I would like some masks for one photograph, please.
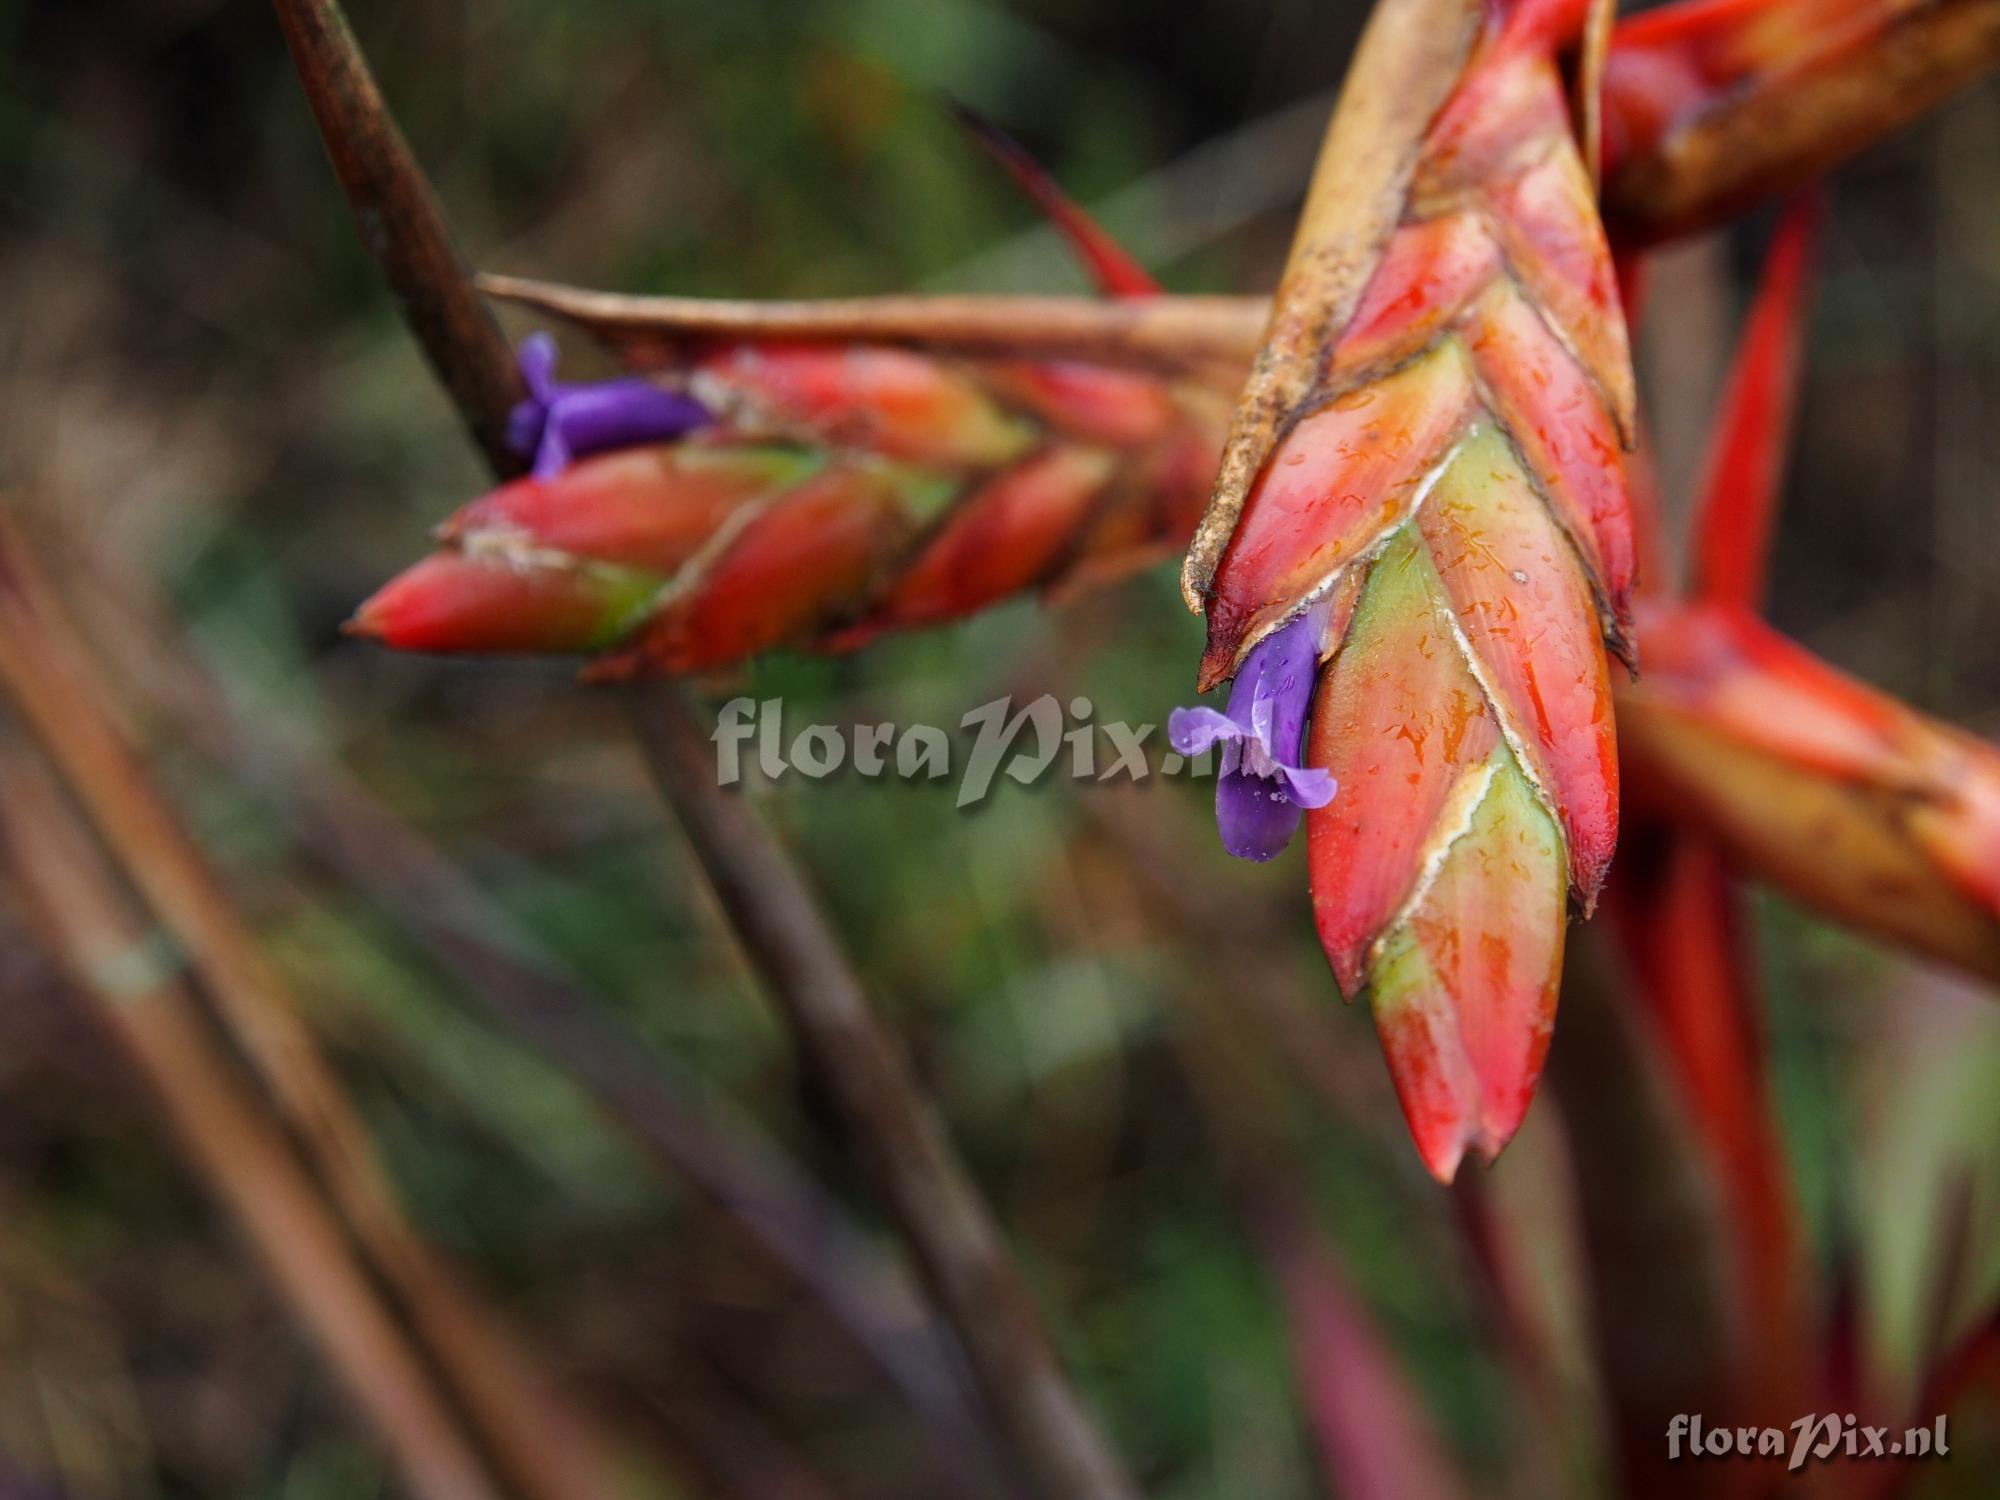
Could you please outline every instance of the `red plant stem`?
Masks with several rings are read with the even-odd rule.
[[[1787,210],[1767,258],[1759,291],[1747,322],[1719,406],[1720,422],[1698,492],[1702,499],[1693,532],[1691,594],[1708,601],[1758,608],[1765,590],[1769,555],[1798,395],[1803,325],[1810,289],[1809,266],[1819,218],[1818,198],[1798,198]]]
[[[1735,1255],[1733,1282],[1742,1292],[1757,1415],[1775,1419],[1796,1403],[1810,1281],[1804,1274],[1789,1173],[1770,1100],[1753,969],[1754,952],[1739,909],[1740,894],[1719,848],[1697,833],[1659,823],[1647,810],[1630,825],[1605,901],[1610,924],[1631,962],[1634,985],[1674,1071],[1686,1109],[1702,1139],[1727,1210],[1724,1221]]]
[[[1062,1371],[1039,1313],[987,1209],[918,1088],[896,1039],[873,1012],[844,953],[791,859],[747,809],[715,784],[709,743],[677,689],[658,684],[635,697],[634,710],[651,766],[753,964],[770,987],[805,1056],[823,1072],[928,1285],[963,1340],[969,1361],[1022,1468],[1047,1500],[1116,1500],[1137,1492]],[[478,300],[437,201],[370,79],[364,59],[333,0],[275,0],[302,77],[371,251],[382,262],[463,417],[476,436],[501,431],[510,395],[511,359],[483,307],[472,320],[433,316],[432,307],[463,308]]]

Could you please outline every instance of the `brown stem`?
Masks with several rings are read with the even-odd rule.
[[[805,881],[791,860],[740,800],[724,795],[714,783],[712,748],[675,684],[657,681],[634,691],[634,713],[656,780],[673,807],[749,957],[770,988],[805,1057],[832,1089],[838,1107],[940,1307],[960,1334],[982,1388],[1041,1496],[1131,1496],[1137,1494],[1062,1372],[1036,1306],[991,1217],[913,1077],[902,1049],[874,1012]]]
[[[494,472],[506,478],[526,467],[505,441],[508,413],[527,393],[498,327],[476,289],[433,192],[387,108],[338,4],[278,2],[275,9],[331,162],[352,207],[366,247],[395,294],[406,320]]]
[[[80,995],[156,1095],[184,1144],[268,1266],[274,1279],[402,1465],[415,1492],[429,1500],[499,1500],[499,1493],[422,1358],[378,1296],[367,1268],[351,1253],[343,1231],[254,1090],[246,1086],[150,923],[142,919],[51,776],[22,745],[0,742],[0,831],[17,897]]]
[[[406,1221],[369,1145],[368,1135],[297,1011],[296,1004],[191,838],[151,785],[137,756],[101,706],[111,697],[95,664],[76,639],[13,522],[0,522],[0,683],[130,880],[199,974],[220,1015],[280,1111],[309,1163],[381,1280],[418,1333],[512,1493],[556,1500],[598,1500],[610,1462],[601,1441],[530,1372],[524,1359],[448,1276]]]
[[[601,1007],[593,1005],[548,956],[484,938],[501,918],[440,853],[417,834],[369,804],[356,787],[340,798],[338,817],[314,817],[317,845],[331,864],[355,885],[376,897],[379,910],[418,946],[466,980],[462,994],[565,1070],[609,1117],[689,1185],[783,1274],[822,1307],[919,1419],[941,1462],[942,1493],[986,1494],[991,1464],[966,1472],[967,1455],[990,1454],[989,1440],[964,1399],[955,1343],[940,1336],[900,1269],[882,1258],[841,1206],[747,1121],[720,1122],[694,1104],[695,1084]]]
[[[993,1455],[983,1411],[973,1408],[952,1336],[934,1322],[905,1273],[813,1178],[752,1122],[699,1100],[699,1084],[601,1005],[570,966],[531,938],[439,847],[363,785],[298,743],[281,722],[244,720],[177,645],[172,621],[150,606],[143,580],[111,568],[97,551],[73,536],[68,573],[88,580],[94,639],[117,663],[123,683],[140,687],[174,733],[268,795],[313,858],[372,902],[379,915],[417,951],[462,981],[455,997],[507,1028],[578,1082],[608,1119],[628,1132],[821,1308],[917,1416],[941,1463],[939,1481],[955,1494],[986,1494],[993,1461],[967,1472],[967,1454]]]
[[[1038,1493],[1054,1500],[1134,1496],[1133,1485],[1061,1369],[1040,1315],[989,1214],[914,1081],[897,1042],[869,1006],[848,961],[787,854],[743,806],[716,786],[706,738],[674,689],[654,685],[633,704],[654,771],[753,963],[771,987],[805,1057],[823,1071],[926,1281],[959,1334],[1000,1429]],[[497,332],[467,331],[467,321],[493,328],[489,313],[450,320],[444,337],[431,307],[461,308],[477,298],[433,192],[396,129],[334,0],[275,0],[304,82],[367,244],[391,278],[468,426],[477,434],[497,432],[504,420],[512,362]]]
[[[591,291],[544,281],[482,273],[478,284],[493,296],[575,322],[635,363],[644,363],[694,339],[785,339],[916,343],[928,348],[985,356],[1064,358],[1206,375],[1233,385],[1256,351],[1269,306],[1265,298],[1236,296],[1184,296],[1115,300],[1069,296],[896,295],[814,300],[758,300],[632,295]]]

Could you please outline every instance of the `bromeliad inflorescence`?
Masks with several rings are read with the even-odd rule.
[[[1309,866],[1320,936],[1344,993],[1369,995],[1406,1116],[1429,1167],[1449,1180],[1468,1145],[1493,1156],[1519,1126],[1535,1087],[1553,1021],[1568,905],[1589,909],[1609,861],[1617,824],[1617,770],[1604,636],[1628,657],[1633,554],[1622,451],[1634,424],[1631,366],[1611,262],[1553,54],[1581,25],[1582,7],[1521,4],[1490,13],[1455,0],[1378,10],[1340,104],[1271,326],[1184,575],[1189,601],[1208,616],[1203,687],[1246,668],[1262,643],[1322,619],[1325,645],[1305,763],[1330,773],[1342,790],[1309,818]]]
[[[1712,221],[1880,135],[1990,62],[1996,45],[1957,46],[1950,14],[1878,0],[1669,5],[1617,27],[1605,66],[1558,67],[1585,29],[1582,0],[1399,0],[1379,7],[1350,79],[1261,358],[1256,299],[921,299],[770,305],[622,298],[514,282],[505,293],[585,326],[647,375],[595,387],[556,383],[547,345],[531,344],[518,438],[537,471],[466,506],[443,529],[443,547],[364,604],[354,628],[411,649],[595,651],[597,676],[705,670],[780,644],[846,650],[884,631],[960,617],[1031,586],[1068,590],[1169,556],[1188,538],[1222,450],[1218,497],[1196,535],[1184,579],[1209,628],[1200,687],[1235,679],[1226,707],[1180,710],[1169,732],[1184,754],[1222,748],[1217,818],[1231,853],[1269,860],[1304,826],[1319,933],[1345,995],[1368,994],[1413,1134],[1431,1170],[1448,1179],[1468,1145],[1491,1156],[1523,1118],[1548,1044],[1568,913],[1591,907],[1617,835],[1618,771],[1606,644],[1632,660],[1634,550],[1623,465],[1634,408],[1627,342],[1585,150],[1594,101],[1565,94],[1601,77],[1608,200],[1625,247]],[[1693,812],[1755,825],[1733,848],[1812,897],[1764,834],[1783,801],[1734,801],[1713,756],[1675,758]],[[1681,656],[1666,642],[1658,691],[1627,691],[1642,748],[1660,727],[1720,725],[1714,694],[1668,696]],[[1065,203],[1055,216],[1110,294],[1151,292],[1144,272]],[[1226,402],[1249,366],[1251,396],[1225,449]],[[1747,151],[1715,148],[1775,119]],[[1900,61],[1893,89],[1875,75],[1874,56]]]
[[[442,549],[393,580],[360,608],[350,628],[407,650],[602,651],[595,676],[706,670],[785,643],[848,650],[885,631],[955,619],[1029,587],[1075,588],[1172,556],[1199,514],[1225,414],[1226,395],[1207,375],[1165,376],[1062,359],[968,359],[906,348],[766,339],[696,342],[665,387],[643,378],[559,391],[539,436],[539,469],[466,505],[441,528]],[[562,468],[561,455],[585,445],[603,449]]]

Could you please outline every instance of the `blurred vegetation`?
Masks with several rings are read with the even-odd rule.
[[[357,245],[265,6],[212,0],[4,0],[0,18],[0,488],[65,548],[89,615],[186,652],[260,743],[351,772],[461,865],[515,924],[718,1096],[735,1100],[866,1215],[827,1111],[793,1063],[647,785],[614,705],[550,666],[399,659],[340,639],[338,622],[481,476]],[[1275,1295],[1223,1187],[1186,1060],[1189,994],[1252,1007],[1225,942],[1237,902],[1281,913],[1280,935],[1254,939],[1323,1023],[1348,1108],[1294,1112],[1320,1219],[1462,1455],[1497,1487],[1526,1396],[1507,1383],[1442,1195],[1407,1150],[1364,1014],[1342,1011],[1312,939],[1296,854],[1275,869],[1232,868],[1205,840],[1198,787],[1147,790],[1138,815],[1188,855],[1160,873],[1213,903],[1219,935],[1185,932],[1132,874],[1112,794],[1053,781],[961,814],[945,789],[838,777],[751,790],[804,856],[1021,1250],[1080,1376],[1160,1500],[1315,1493]],[[351,10],[404,124],[482,265],[621,289],[764,295],[1079,282],[1022,205],[936,106],[951,95],[1001,120],[1183,290],[1268,285],[1313,138],[1292,129],[1254,174],[1177,193],[1160,168],[1334,84],[1360,12],[1301,0],[615,0],[409,5],[357,0]],[[761,1433],[858,1496],[924,1493],[910,1441],[851,1353],[601,1120],[559,1071],[487,1023],[304,838],[289,777],[255,777],[175,731],[172,683],[124,655],[125,709],[151,736],[163,776],[308,1000],[424,1231],[465,1263],[562,1379],[697,1473],[690,1428]],[[394,1489],[381,1459],[60,983],[0,907],[0,1494],[16,1472],[74,1496],[353,1500]],[[1840,179],[1778,572],[1775,618],[1827,656],[1959,722],[2000,729],[2000,551],[1993,543],[2000,357],[1999,89],[1988,85]],[[1782,1116],[1822,1258],[1866,1256],[1871,1337],[1896,1369],[1913,1351],[1942,1182],[1971,1173],[1988,1230],[2000,1209],[2000,1011],[1769,899],[1757,907]],[[1053,615],[1026,604],[839,661],[775,658],[708,689],[783,697],[793,718],[947,723],[998,694],[1085,693],[1104,717],[1156,723],[1187,693],[1198,630],[1162,571]],[[1646,367],[1668,481],[1686,480],[1761,228],[1676,252],[1661,273]],[[1517,1216],[1563,1226],[1560,1122],[1546,1099],[1489,1184]],[[1578,1367],[1575,1290],[1556,1256],[1543,1289]],[[2000,1284],[1993,1233],[1968,1287]]]

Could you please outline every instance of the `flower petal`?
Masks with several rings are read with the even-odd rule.
[[[609,450],[671,440],[713,420],[708,408],[692,396],[665,388],[641,377],[625,377],[601,382],[565,383],[555,379],[558,348],[548,333],[537,333],[522,342],[516,358],[530,395],[509,413],[508,444],[523,455],[533,454],[533,475],[544,480],[556,477],[576,459]]]
[[[1244,727],[1218,710],[1204,705],[1177,707],[1170,712],[1168,723],[1168,736],[1173,748],[1182,755],[1192,757],[1204,753],[1217,743],[1238,740],[1246,733]]]
[[[1331,772],[1321,768],[1309,768],[1280,765],[1278,778],[1285,786],[1291,799],[1303,808],[1317,809],[1328,804],[1337,792],[1338,784]]]
[[[1307,714],[1317,675],[1319,647],[1331,605],[1322,601],[1254,647],[1236,677],[1225,712],[1203,707],[1175,710],[1169,720],[1169,739],[1182,754],[1197,755],[1219,741],[1226,745],[1217,792],[1218,829],[1225,847],[1232,855],[1261,862],[1274,858],[1296,833],[1305,807],[1323,807],[1335,795],[1336,783],[1330,772],[1298,765]]]
[[[1232,856],[1266,863],[1283,851],[1298,830],[1304,809],[1290,797],[1284,781],[1241,770],[1221,776],[1217,786],[1217,824],[1225,849]]]

